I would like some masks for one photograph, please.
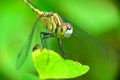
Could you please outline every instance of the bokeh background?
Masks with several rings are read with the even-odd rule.
[[[0,80],[38,80],[37,73],[32,62],[31,56],[29,53],[29,55],[23,66],[20,70],[16,70],[16,64],[17,56],[26,39],[30,32],[37,17],[36,16],[29,7],[25,4],[23,0],[1,0],[0,3]],[[115,48],[120,50],[120,1],[118,0],[58,0],[60,1],[54,0],[31,0],[36,7],[44,11],[56,12],[71,20],[74,23],[81,26],[82,28],[96,36],[96,37],[101,39]],[[72,79],[73,80],[120,80],[120,62],[119,57],[120,59],[120,53],[113,52],[106,54],[103,56],[101,56],[105,54],[99,54],[99,50],[97,51],[93,46],[89,45],[91,47],[93,47],[95,53],[92,53],[86,50],[86,54],[82,54],[82,50],[81,52],[77,51],[77,49],[81,48],[79,44],[81,44],[79,40],[74,40],[74,36],[72,41],[68,40],[68,44],[64,44],[68,49],[75,48],[71,52],[71,56],[76,60],[80,61],[82,64],[86,64],[90,66],[90,71],[86,74],[78,78]],[[81,57],[79,59],[79,56],[83,56]],[[72,44],[71,47],[69,44]],[[89,42],[85,44],[89,44]]]

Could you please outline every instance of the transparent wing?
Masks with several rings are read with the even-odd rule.
[[[101,57],[106,59],[106,58],[110,59],[112,57],[110,56],[115,56],[119,54],[117,53],[120,53],[117,49],[114,48],[109,45],[108,45],[103,41],[98,39],[91,34],[86,31],[80,27],[81,26],[75,24],[71,21],[63,17],[63,19],[65,22],[69,22],[73,27],[73,33],[71,37],[67,39],[64,39],[63,42],[63,46],[66,51],[68,54],[71,53],[70,55],[75,58],[81,58],[82,60],[83,56],[81,55],[85,55],[84,57],[88,55],[93,56],[97,55],[96,54]]]
[[[63,47],[66,53],[69,58],[75,61],[77,61],[81,63],[86,64],[90,66],[90,70],[87,75],[85,80],[86,80],[90,79],[88,80],[96,79],[96,80],[101,78],[101,74],[103,77],[106,73],[105,78],[109,78],[110,74],[109,73],[110,71],[114,73],[115,70],[118,69],[118,66],[120,62],[119,63],[120,59],[120,51],[112,47],[103,41],[99,39],[95,39],[97,38],[95,37],[91,34],[86,31],[79,26],[80,24],[77,25],[71,21],[67,19],[63,18],[65,22],[67,22],[71,23],[72,26],[73,24],[73,34],[70,38],[66,39],[63,40]],[[83,78],[79,77],[78,76],[77,80],[82,79],[84,79],[84,76]],[[92,77],[91,79],[91,75],[93,75]],[[104,71],[104,75],[103,73]]]
[[[24,44],[24,45],[20,51],[17,57],[17,60],[16,69],[22,68],[21,67],[25,61],[29,53],[32,52],[32,48],[31,47],[33,40],[32,40],[37,26],[37,24],[39,20],[39,18],[38,18],[35,23],[32,30]],[[38,34],[38,33],[37,32],[37,34]]]

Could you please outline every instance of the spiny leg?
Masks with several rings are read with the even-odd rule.
[[[41,40],[43,48],[45,48],[44,40],[48,38],[51,38],[56,36],[51,33],[43,32],[41,32],[40,35]],[[42,37],[42,35],[43,35],[43,36]]]
[[[62,43],[62,41],[59,37],[58,39],[58,44],[61,51],[64,58],[67,58],[66,53],[64,50]]]

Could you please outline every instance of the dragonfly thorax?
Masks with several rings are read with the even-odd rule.
[[[56,13],[51,13],[47,12],[49,13],[44,13],[44,16],[41,16],[40,19],[41,24],[46,28],[52,33],[58,37],[59,38],[66,38],[70,37],[73,31],[73,29],[71,25],[72,24],[67,23],[63,23],[63,22],[60,16]]]

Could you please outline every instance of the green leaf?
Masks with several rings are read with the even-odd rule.
[[[36,69],[39,74],[39,78],[42,79],[61,79],[70,78],[74,78],[82,75],[86,73],[87,71],[88,73],[89,67],[90,66],[80,64],[79,62],[74,61],[62,58],[59,54],[51,50],[44,49],[40,50],[42,49],[36,49],[38,50],[34,50],[32,54],[32,58]]]

